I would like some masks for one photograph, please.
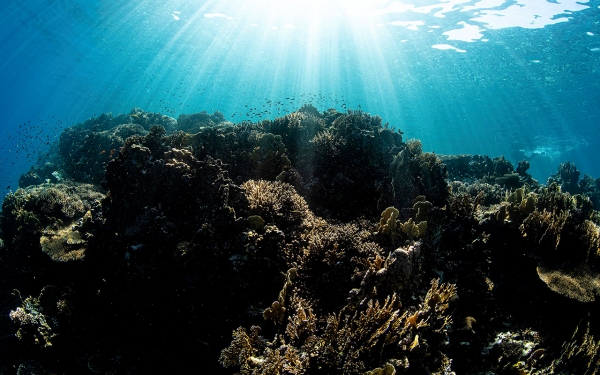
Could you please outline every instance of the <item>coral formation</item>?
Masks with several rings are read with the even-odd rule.
[[[271,121],[231,123],[220,113],[202,112],[173,118],[136,109],[123,116],[102,115],[64,130],[58,142],[21,178],[21,188],[5,197],[0,216],[0,283],[1,373],[42,373],[185,373],[200,363],[204,372],[219,374],[507,374],[598,373],[596,304],[600,293],[600,179],[582,176],[572,163],[564,163],[546,185],[541,185],[528,174],[529,162],[521,161],[516,168],[506,158],[474,155],[441,156],[423,151],[420,140],[402,140],[402,133],[363,111],[319,111],[309,104]]]
[[[40,240],[40,244],[43,252],[50,256],[54,261],[67,261],[81,259],[85,256],[85,251],[87,242],[79,231],[69,227],[65,227],[55,231],[44,231]]]
[[[467,181],[470,183],[476,182],[494,185],[499,185],[505,188],[514,189],[522,187],[524,183],[531,185],[538,184],[527,172],[530,166],[529,162],[525,160],[519,161],[516,170],[510,161],[506,160],[503,156],[492,158],[486,155],[444,155],[440,157],[447,166],[450,181]]]
[[[82,233],[91,219],[91,210],[98,207],[104,196],[97,188],[91,185],[71,184],[44,184],[23,189],[19,189],[4,200],[2,214],[2,229],[6,240],[10,241],[13,247],[24,252],[31,250],[41,244],[42,250],[46,251],[51,248],[57,249],[66,245],[76,247],[85,243]]]
[[[392,207],[388,207],[382,212],[380,222],[380,229],[382,233],[387,234],[394,234],[396,230],[397,225],[396,220],[398,218],[399,212],[396,208]]]
[[[390,177],[392,181],[393,195],[394,205],[403,208],[412,206],[412,202],[419,196],[425,196],[436,206],[443,206],[448,195],[448,190],[446,180],[447,174],[445,165],[434,153],[423,153],[421,142],[413,139],[407,142],[405,148],[395,156],[390,166]]]
[[[278,334],[272,342],[259,335],[262,330],[257,326],[252,327],[250,336],[242,326],[234,331],[232,344],[221,352],[220,362],[226,367],[239,366],[241,373],[254,374],[287,373],[303,374],[315,370],[347,374],[363,373],[371,367],[374,372],[381,371],[370,366],[382,365],[390,372],[408,369],[411,364],[423,371],[438,371],[445,368],[449,362],[439,347],[446,336],[451,320],[445,313],[456,292],[454,285],[440,284],[438,280],[433,280],[422,304],[410,310],[403,309],[396,294],[388,295],[382,303],[371,298],[360,311],[350,305],[328,315],[324,322],[317,319],[309,303],[301,298],[291,298],[296,311],[289,315],[284,333]],[[271,319],[271,312],[264,319]],[[285,320],[278,319],[280,326]]]
[[[577,326],[571,339],[564,344],[559,357],[553,361],[551,368],[557,372],[566,371],[573,373],[580,373],[586,375],[594,375],[600,373],[600,359],[599,355],[600,341],[597,336],[591,329],[591,324],[589,318],[585,322],[585,331],[583,331],[583,322]],[[579,332],[581,330],[584,332]]]

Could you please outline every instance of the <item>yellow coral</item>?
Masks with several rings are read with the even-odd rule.
[[[580,327],[578,326],[575,331],[570,342],[563,343],[563,349],[560,358],[552,362],[552,367],[557,367],[562,366],[570,371],[567,373],[575,373],[575,367],[578,367],[583,375],[595,375],[600,373],[600,339],[591,333],[590,326],[589,319],[586,324],[586,329],[582,336],[578,332]]]
[[[390,363],[386,363],[382,368],[377,368],[367,372],[363,375],[395,375],[396,371],[395,367],[391,364]]]
[[[264,310],[263,315],[263,319],[273,321],[276,325],[277,323],[281,324],[284,318],[286,309],[285,306],[287,298],[288,289],[292,288],[292,281],[297,275],[297,270],[294,268],[290,268],[287,272],[286,276],[286,280],[282,289],[279,294],[277,301],[274,301],[270,307]]]
[[[395,233],[396,227],[396,220],[399,214],[399,212],[396,208],[392,207],[388,207],[382,212],[380,222],[380,229],[382,233],[387,234],[391,234]]]
[[[289,184],[277,181],[274,182],[262,180],[250,180],[241,185],[246,190],[246,196],[250,204],[250,209],[258,211],[263,211],[271,213],[284,212],[288,213],[292,216],[304,216],[308,210],[308,206],[305,200],[297,194],[294,188]]]
[[[411,217],[407,222],[399,224],[401,229],[408,237],[411,241],[414,238],[424,237],[426,233],[427,227],[427,222],[422,220],[419,224],[414,223]]]

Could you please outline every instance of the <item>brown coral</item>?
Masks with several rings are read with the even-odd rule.
[[[250,180],[241,185],[245,189],[245,194],[248,201],[250,210],[253,214],[261,216],[267,222],[275,223],[282,226],[282,228],[286,228],[292,225],[301,223],[305,221],[309,222],[314,220],[313,216],[310,212],[306,201],[299,195],[296,192],[292,185],[278,181]]]
[[[573,266],[558,266],[542,262],[537,268],[537,273],[540,278],[552,291],[581,302],[593,302],[600,293],[600,273],[592,270],[588,264],[584,263]]]
[[[54,261],[65,262],[84,259],[85,255],[87,241],[82,236],[80,232],[70,226],[68,226],[55,231],[45,231],[40,239],[40,244],[43,252],[49,255]]]
[[[577,326],[570,341],[564,343],[560,357],[553,361],[552,365],[547,369],[566,370],[570,373],[580,373],[586,375],[595,375],[600,373],[600,339],[597,334],[592,333],[590,320],[585,321],[585,331],[579,332],[583,324]]]
[[[421,360],[420,366],[431,366],[429,371],[437,370],[441,366],[449,368],[449,361],[444,354],[433,351],[437,359],[423,360],[430,355],[423,347],[435,345],[433,338],[435,334],[445,336],[452,319],[446,313],[450,299],[456,294],[456,286],[449,284],[439,284],[439,280],[433,280],[422,304],[413,312],[403,309],[397,294],[388,295],[383,302],[371,298],[361,310],[349,305],[327,316],[325,325],[320,324],[313,312],[310,304],[302,298],[291,297],[296,310],[289,315],[285,335],[277,335],[274,341],[268,342],[256,336],[259,329],[253,327],[254,336],[248,336],[241,327],[234,332],[234,339],[229,347],[222,352],[220,361],[226,366],[239,366],[242,373],[262,374],[279,373],[284,369],[289,373],[299,374],[317,368],[344,374],[357,374],[365,372],[368,367],[392,363],[403,368],[408,366],[407,357]],[[275,368],[276,372],[266,371]]]

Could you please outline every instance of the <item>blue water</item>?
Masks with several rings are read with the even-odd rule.
[[[485,0],[418,1],[413,4],[382,0],[365,1],[283,0],[181,1],[4,0],[0,20],[0,41],[3,53],[0,62],[0,194],[16,189],[18,178],[58,137],[63,128],[105,112],[124,113],[135,107],[176,117],[183,113],[220,110],[231,122],[277,117],[310,102],[320,110],[353,108],[376,114],[411,138],[421,139],[425,150],[443,154],[475,153],[506,157],[515,163],[525,158],[532,160],[530,172],[541,182],[557,170],[558,164],[570,160],[584,173],[600,178],[600,22],[600,1]]]

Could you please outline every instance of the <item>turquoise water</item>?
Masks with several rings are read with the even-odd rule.
[[[409,138],[421,139],[425,150],[443,154],[474,153],[508,157],[513,163],[529,158],[533,176],[542,182],[557,169],[559,162],[572,161],[584,173],[600,178],[599,136],[600,130],[600,1],[481,0],[422,1],[412,4],[385,0],[363,1],[284,0],[232,1],[175,1],[5,0],[0,19],[0,38],[3,54],[0,64],[0,135],[0,187],[4,193],[16,189],[18,177],[57,139],[61,129],[105,112],[126,113],[135,107],[176,117],[183,113],[221,111],[230,122],[272,118],[297,109],[306,102],[321,110],[353,108],[379,115]]]

